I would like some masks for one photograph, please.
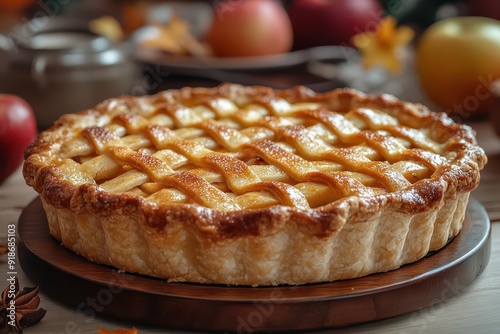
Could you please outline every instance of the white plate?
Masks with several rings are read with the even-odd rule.
[[[351,47],[345,46],[320,46],[281,54],[251,57],[200,57],[176,55],[170,55],[157,50],[139,47],[136,52],[136,59],[143,62],[165,66],[169,68],[188,69],[204,69],[235,70],[251,70],[276,69],[294,66],[312,61],[339,61],[346,60],[353,56],[356,52]]]

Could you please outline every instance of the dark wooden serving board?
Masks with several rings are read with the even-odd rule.
[[[445,248],[417,262],[393,271],[350,280],[300,286],[252,287],[235,287],[181,283],[170,283],[155,278],[118,272],[110,267],[94,264],[66,249],[50,236],[41,202],[38,197],[24,209],[19,221],[19,260],[25,273],[47,293],[74,306],[83,312],[87,309],[106,315],[133,322],[153,324],[167,328],[188,330],[245,332],[322,329],[346,326],[379,320],[426,308],[453,296],[469,285],[482,273],[488,262],[490,254],[490,223],[486,212],[480,203],[473,199],[469,202],[463,229]]]

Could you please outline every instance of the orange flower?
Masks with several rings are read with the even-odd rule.
[[[368,68],[375,65],[379,65],[394,73],[401,73],[401,61],[398,50],[411,42],[414,36],[414,31],[410,28],[405,26],[397,27],[396,20],[392,17],[388,16],[383,18],[379,23],[379,25],[375,31],[361,33],[353,36],[353,44],[358,48],[362,55],[363,59],[363,67]]]

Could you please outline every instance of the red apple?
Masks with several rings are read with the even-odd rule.
[[[32,109],[28,103],[18,96],[5,94],[5,95],[0,94],[0,183],[8,177],[20,166],[24,159],[24,151],[35,138],[37,133],[37,129],[35,117]]]
[[[215,8],[211,26],[208,31],[207,40],[217,56],[226,57],[258,56],[276,54],[287,52],[291,49],[293,38],[292,27],[287,13],[281,4],[275,0],[241,0],[233,1],[219,1],[215,3]]]
[[[292,24],[294,36],[294,49],[302,49],[316,46],[327,45],[350,45],[352,36],[359,33],[376,29],[383,12],[382,6],[378,0],[292,0],[289,6],[288,11]]]

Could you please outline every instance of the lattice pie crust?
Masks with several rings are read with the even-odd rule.
[[[112,266],[124,271],[154,276],[173,281],[243,285],[301,284],[353,278],[394,269],[420,259],[430,252],[441,248],[460,231],[469,194],[479,183],[479,173],[487,160],[469,127],[456,124],[444,114],[431,112],[422,105],[403,102],[389,95],[371,96],[349,89],[341,89],[319,94],[302,87],[280,91],[265,88],[225,84],[215,88],[184,88],[142,97],[122,97],[108,100],[92,109],[63,116],[28,148],[24,168],[25,181],[40,194],[47,216],[51,234],[65,246],[91,261]]]

